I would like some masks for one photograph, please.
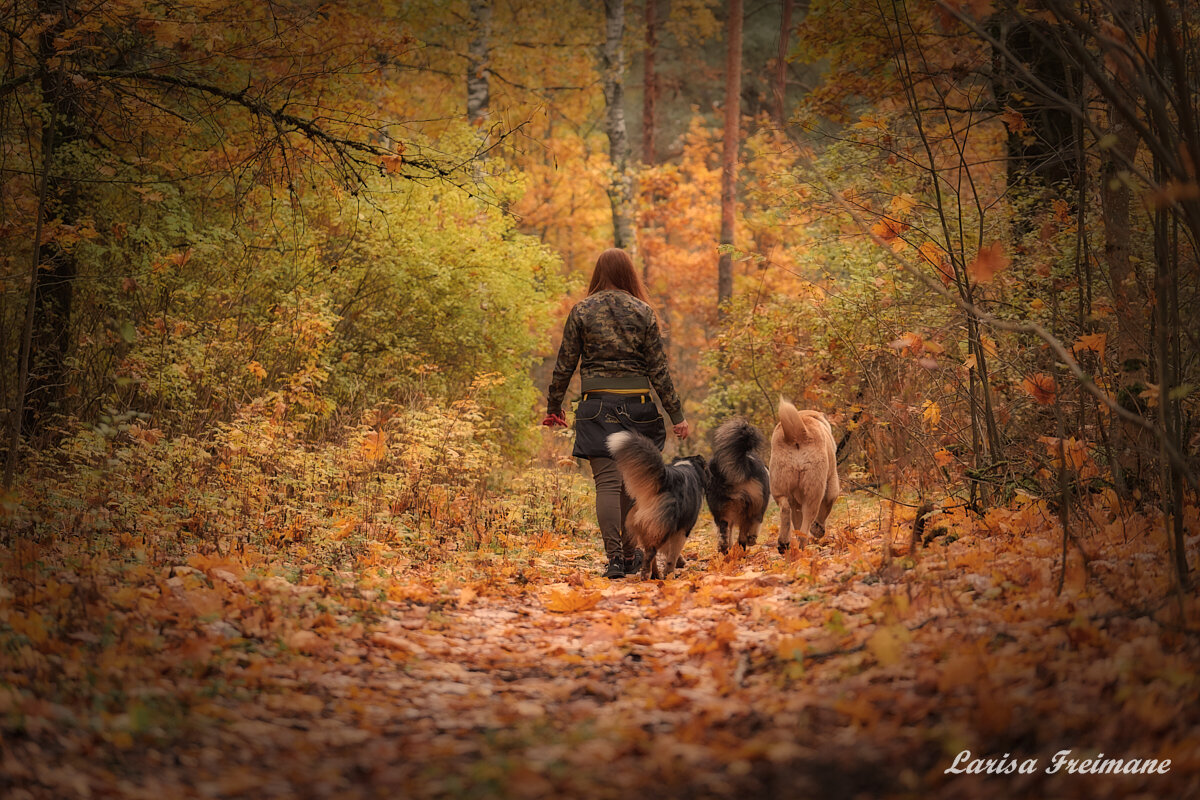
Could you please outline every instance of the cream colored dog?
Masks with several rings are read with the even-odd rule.
[[[825,533],[825,521],[840,492],[836,463],[836,446],[830,424],[822,413],[810,410],[797,410],[794,405],[781,398],[778,411],[779,421],[773,432],[769,468],[771,493],[781,510],[778,546],[780,553],[785,553],[790,545],[792,526],[796,527],[800,535],[819,539]]]

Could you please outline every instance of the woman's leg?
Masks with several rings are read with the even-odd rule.
[[[596,512],[605,552],[610,564],[615,563],[624,566],[623,529],[624,516],[628,509],[628,502],[617,466],[612,458],[594,457],[589,459],[596,488]]]
[[[635,572],[641,566],[637,559],[640,554],[637,544],[633,541],[628,530],[625,526],[625,520],[633,503],[626,491],[622,481],[620,496],[620,502],[623,558],[627,572]]]

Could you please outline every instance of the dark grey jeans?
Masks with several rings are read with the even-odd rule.
[[[594,457],[589,459],[596,488],[596,512],[606,556],[610,561],[621,557],[627,562],[631,561],[635,554],[636,546],[624,531],[624,521],[632,502],[625,491],[617,465],[613,459],[605,457]]]

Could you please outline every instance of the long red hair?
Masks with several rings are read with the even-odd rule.
[[[601,253],[596,262],[587,291],[589,296],[600,291],[612,289],[624,291],[648,304],[648,296],[641,279],[634,267],[632,259],[627,252],[618,248],[611,248]]]

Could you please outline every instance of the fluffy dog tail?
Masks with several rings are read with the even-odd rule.
[[[656,447],[648,438],[634,432],[622,431],[608,435],[606,443],[609,450],[617,464],[629,495],[638,501],[657,495],[661,491],[665,474],[665,466],[661,455]]]
[[[721,470],[730,482],[738,484],[751,480],[755,474],[749,456],[764,445],[764,437],[757,427],[744,419],[736,418],[727,421],[720,426],[713,435],[713,454],[712,465],[717,469]]]
[[[778,410],[779,421],[786,439],[790,442],[797,444],[805,444],[816,440],[820,433],[811,428],[806,417],[817,420],[829,430],[832,436],[832,427],[822,413],[813,411],[798,411],[794,405],[781,397]]]

